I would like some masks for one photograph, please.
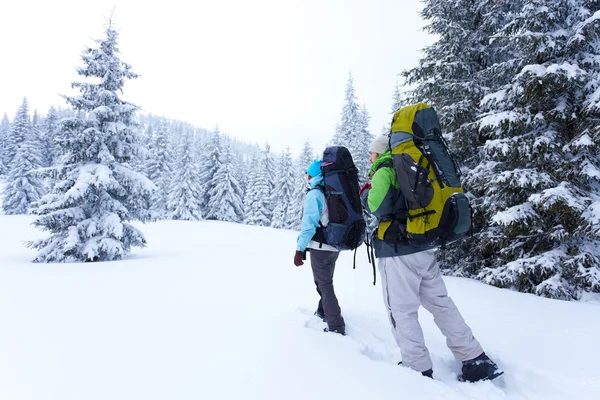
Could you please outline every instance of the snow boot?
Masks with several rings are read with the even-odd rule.
[[[420,373],[425,377],[427,377],[433,379],[433,371],[434,370],[430,369],[422,372]]]
[[[340,334],[340,335],[345,336],[345,328],[334,329],[324,328],[324,332],[330,332]]]
[[[498,369],[498,366],[484,353],[472,360],[463,361],[462,374],[458,377],[459,381],[468,382],[476,382],[482,380],[492,380],[502,375],[504,372]]]

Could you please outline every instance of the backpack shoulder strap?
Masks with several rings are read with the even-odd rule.
[[[376,171],[377,171],[382,168],[387,167],[393,168],[393,164],[392,161],[386,161],[377,166]]]
[[[325,198],[325,202],[327,201],[326,192],[326,190],[324,186],[322,185],[318,185],[318,186],[311,188],[307,191],[309,192],[313,190],[318,190],[322,192]],[[320,220],[319,221],[319,227],[321,228],[325,228]],[[322,243],[319,244],[321,245],[320,248],[322,245]]]

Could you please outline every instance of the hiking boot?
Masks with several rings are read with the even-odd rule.
[[[340,335],[345,336],[345,328],[341,328],[335,329],[324,328],[324,332],[330,332],[340,334]]]
[[[433,379],[433,371],[434,370],[430,369],[422,372],[420,373],[425,377],[427,377]]]
[[[469,382],[476,382],[482,380],[491,380],[496,378],[503,374],[503,371],[499,370],[497,365],[483,352],[481,355],[471,360],[463,361],[462,371],[462,375],[459,376],[459,380]]]

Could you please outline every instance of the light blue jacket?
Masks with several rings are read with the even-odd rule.
[[[301,232],[297,239],[297,251],[305,251],[311,240],[315,234],[320,221],[322,217],[323,209],[325,200],[325,196],[321,190],[317,189],[318,190],[311,190],[307,193],[304,204],[303,217],[302,221]],[[323,176],[320,174],[310,179],[309,184],[310,188],[313,189],[320,185],[323,185]]]

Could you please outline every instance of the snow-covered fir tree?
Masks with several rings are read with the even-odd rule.
[[[304,144],[303,149],[295,165],[295,178],[291,204],[288,214],[288,220],[286,224],[286,228],[299,230],[301,228],[302,216],[307,187],[307,183],[306,170],[310,163],[316,158],[310,142],[307,140]]]
[[[353,74],[350,74],[346,85],[344,103],[342,108],[341,119],[332,141],[332,145],[339,145],[348,148],[359,171],[359,178],[361,182],[365,180],[370,169],[370,165],[368,162],[368,148],[372,139],[372,135],[368,131],[369,116],[366,107],[360,108],[355,94]]]
[[[258,177],[259,159],[257,154],[254,154],[249,165],[249,169],[246,178],[246,188],[244,194],[243,204],[244,208],[244,218],[243,223],[248,225],[254,224],[254,216],[257,190],[256,189],[256,184]]]
[[[263,153],[263,175],[268,187],[268,192],[270,196],[269,200],[264,200],[264,207],[265,215],[270,225],[272,219],[276,201],[276,192],[275,190],[277,178],[277,169],[275,160],[271,151],[271,147],[269,143],[266,143]]]
[[[249,225],[270,226],[272,219],[273,210],[274,188],[275,179],[273,175],[275,172],[274,161],[271,154],[269,145],[267,143],[256,165],[254,180],[251,191],[252,194],[250,207],[247,211],[246,220]]]
[[[35,202],[39,200],[43,193],[42,185],[36,175],[36,170],[41,167],[41,163],[39,149],[39,138],[32,126],[29,114],[27,101],[25,99],[13,122],[12,141],[11,145],[16,146],[16,153],[12,159],[10,165],[10,169],[6,179],[6,185],[4,193],[4,198],[2,206],[5,214],[26,214],[30,213]]]
[[[294,185],[296,182],[296,175],[289,146],[282,155],[279,162],[277,184],[275,188],[276,197],[276,201],[271,224],[271,227],[280,229],[282,228],[289,229],[294,218],[291,214],[293,210],[292,206],[294,190]]]
[[[172,188],[169,195],[168,208],[170,218],[177,220],[198,220],[202,219],[202,190],[200,182],[198,167],[196,160],[196,154],[194,146],[193,134],[190,129],[184,129],[180,139],[176,159],[176,166],[173,172],[173,177],[171,183]]]
[[[0,176],[3,176],[7,174],[9,170],[9,166],[8,143],[10,139],[11,141],[10,124],[8,116],[5,112],[3,118],[0,124]]]
[[[235,222],[241,222],[243,218],[243,193],[239,184],[234,174],[233,165],[233,161],[231,155],[230,145],[225,142],[222,155],[222,162],[214,177],[215,183],[209,194],[208,210],[206,216],[207,219],[214,219],[222,221]]]
[[[152,125],[145,127],[139,125],[136,127],[136,131],[139,147],[137,152],[131,163],[132,168],[137,172],[139,172],[148,177],[149,177],[148,164],[152,161],[150,160],[152,153],[152,147],[154,139],[154,128]]]
[[[598,149],[600,144],[598,94],[600,70],[600,3],[585,0],[553,1],[532,0],[523,4],[517,17],[500,30],[497,36],[498,46],[512,47],[511,58],[492,67],[494,75],[510,77],[508,83],[485,96],[482,102],[484,114],[478,118],[480,140],[484,143],[480,162],[466,174],[465,184],[475,197],[472,202],[474,209],[474,239],[455,247],[451,253],[455,273],[479,278],[491,284],[549,297],[566,299],[579,298],[583,290],[600,292],[599,201],[600,174]]]
[[[352,153],[353,160],[361,175],[359,175],[359,183],[362,184],[368,181],[368,173],[371,169],[371,165],[369,159],[368,149],[374,137],[369,131],[370,116],[366,107],[366,105],[363,105],[360,115],[360,131],[358,139],[358,145],[354,153]]]
[[[13,158],[16,156],[17,151],[26,138],[30,136],[31,132],[31,119],[29,113],[29,106],[26,98],[24,98],[22,104],[17,111],[10,128],[6,143],[5,152],[7,158],[6,162],[10,170]]]
[[[491,65],[503,63],[512,50],[492,38],[497,31],[514,17],[514,10],[521,1],[475,0],[426,0],[422,17],[430,22],[424,29],[439,39],[433,44],[425,48],[424,55],[417,67],[402,73],[408,85],[415,85],[413,89],[406,93],[404,103],[424,102],[435,108],[438,113],[446,137],[450,142],[452,153],[457,160],[467,167],[473,167],[478,161],[478,153],[472,150],[481,145],[476,121],[480,111],[480,102],[485,94],[492,88],[498,85],[497,80],[505,78],[500,74],[488,74]],[[395,98],[393,108],[397,106]]]
[[[204,150],[200,165],[200,172],[199,181],[201,185],[202,201],[202,209],[205,214],[208,212],[209,203],[211,202],[211,193],[217,182],[215,179],[216,172],[220,169],[222,164],[221,155],[221,135],[217,126],[214,131],[207,146]]]
[[[394,115],[396,111],[398,111],[404,104],[405,106],[405,101],[403,97],[403,93],[401,89],[401,87],[398,81],[396,81],[396,83],[394,91],[392,98],[392,104],[390,110],[390,115]],[[390,126],[391,124],[391,117],[390,119]],[[388,133],[389,131],[389,126],[388,128]]]
[[[57,130],[58,130],[58,118],[56,109],[51,106],[43,122],[41,135],[42,137],[42,160],[44,167],[49,167],[53,165],[54,161],[57,156],[54,142]]]
[[[171,186],[172,173],[173,167],[172,145],[170,139],[170,135],[166,122],[160,122],[155,133],[153,143],[150,149],[150,155],[147,166],[147,171],[149,179],[155,184],[157,188],[152,197],[152,210],[156,213],[158,218],[164,218],[166,215],[168,201],[168,197]]]
[[[58,172],[53,192],[43,198],[36,212],[39,216],[33,224],[50,233],[48,237],[28,244],[39,250],[34,262],[94,261],[107,261],[120,259],[134,246],[145,247],[146,241],[141,231],[129,224],[130,220],[148,218],[148,200],[155,187],[146,177],[132,170],[130,165],[139,148],[134,115],[138,107],[119,98],[126,80],[139,77],[132,71],[131,66],[121,61],[117,42],[118,35],[109,22],[105,30],[105,37],[95,41],[96,45],[85,49],[82,55],[83,66],[77,69],[78,74],[87,79],[82,82],[74,82],[71,86],[79,91],[79,95],[65,98],[78,114],[61,121],[58,145],[62,156],[56,168]]]

